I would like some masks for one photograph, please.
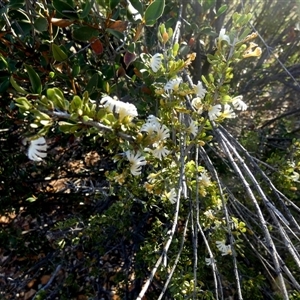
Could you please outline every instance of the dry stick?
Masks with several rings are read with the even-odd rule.
[[[192,214],[193,235],[193,247],[194,261],[193,270],[194,282],[193,299],[197,298],[196,297],[197,281],[197,277],[198,257],[198,228],[197,224],[199,223],[199,184],[198,165],[199,147],[200,146],[196,145],[195,154],[195,159],[196,179],[196,207],[195,212],[196,216],[194,218],[194,214]],[[193,207],[193,203],[192,201],[192,205]]]
[[[186,220],[185,224],[182,238],[180,248],[176,257],[175,261],[169,274],[167,279],[166,280],[165,284],[161,293],[159,296],[158,300],[161,300],[165,293],[172,277],[175,270],[179,261],[183,248],[186,236],[187,229],[188,225],[188,222],[190,217],[190,213],[189,213]]]
[[[204,160],[205,164],[209,171],[212,175],[214,180],[217,182],[222,201],[222,205],[224,210],[227,226],[228,233],[230,236],[230,241],[232,249],[234,249],[231,231],[229,218],[227,208],[225,204],[221,183],[216,170],[213,165],[213,164],[210,159],[203,147],[199,147],[199,151],[202,159]],[[223,293],[222,288],[220,288],[221,295],[221,299],[223,299]],[[235,273],[236,275],[237,269],[237,265],[235,264],[234,263]],[[217,277],[220,282],[220,277],[218,272],[216,272]],[[213,265],[213,270],[215,274],[214,264]],[[235,253],[233,250],[233,254],[235,257]],[[239,283],[239,280],[237,276],[237,280]],[[239,289],[239,294],[241,294],[241,292]],[[209,255],[212,255],[211,251]],[[238,290],[240,286],[238,284]],[[208,244],[207,243],[207,247],[209,247]],[[211,250],[208,248],[209,252]],[[200,227],[201,231],[203,230]],[[200,224],[198,224],[199,228]],[[209,257],[213,258],[212,256]],[[203,235],[204,237],[204,232]],[[221,283],[220,286],[221,287]]]
[[[255,207],[260,221],[261,222],[263,231],[269,248],[270,248],[275,269],[279,279],[279,284],[283,294],[285,300],[289,299],[281,269],[278,259],[279,254],[278,254],[275,246],[269,231],[266,225],[266,222],[261,211],[257,201],[248,183],[244,177],[240,169],[236,163],[229,150],[227,146],[225,141],[226,139],[222,133],[219,129],[215,129],[216,134],[223,149],[225,153],[242,182],[245,188],[248,195]],[[264,193],[252,173],[241,157],[239,162],[240,162],[243,168],[247,175],[255,186],[255,188],[262,198],[265,204],[268,202]],[[267,208],[270,214],[273,219],[278,221],[273,211],[266,205]],[[231,144],[228,142],[227,140],[227,144]]]
[[[187,189],[185,179],[185,173],[184,148],[184,134],[182,131],[180,134],[180,174],[178,186],[179,186],[178,191],[175,213],[173,223],[170,234],[160,256],[157,261],[150,274],[138,296],[136,300],[142,300],[142,299],[147,291],[151,282],[152,282],[154,276],[162,262],[164,257],[166,256],[169,248],[173,239],[176,229],[178,220],[180,204],[180,200],[181,194],[183,194],[183,198],[187,200]]]
[[[221,298],[222,299],[224,299],[223,294],[221,283],[220,275],[217,268],[216,262],[214,258],[214,256],[210,247],[208,241],[206,237],[199,221],[198,219],[197,222],[198,229],[203,239],[207,249],[212,263],[213,275],[215,287],[215,299],[218,300],[219,298],[218,286],[220,290]],[[217,283],[219,282],[220,284]]]
[[[295,248],[289,237],[286,233],[284,229],[282,228],[281,224],[278,223],[278,229],[283,239],[285,247],[287,248],[297,265],[300,269],[300,256],[298,252]],[[296,239],[299,240],[298,238],[292,229],[288,226],[287,222],[283,216],[271,203],[267,203],[268,207],[275,212],[277,212],[276,214]],[[274,187],[271,181],[266,175],[259,167],[256,163],[252,161],[254,165],[259,171],[263,176],[266,181],[272,186],[274,191]],[[299,228],[297,223],[294,219],[294,218],[288,209],[283,203],[285,210],[288,214],[297,228]],[[275,195],[280,199],[278,200],[282,202],[281,198],[280,197],[276,192]],[[289,276],[292,282],[295,283],[295,279]],[[296,281],[295,287],[299,288],[299,285]],[[290,274],[291,274],[288,270],[288,268],[284,269]],[[244,149],[242,149],[244,153],[248,152]],[[237,143],[235,140],[233,142]],[[251,156],[250,161],[252,158]],[[228,135],[230,135],[229,132]],[[242,146],[239,147],[242,148]]]
[[[223,210],[224,211],[228,234],[232,251],[232,256],[234,268],[234,272],[236,280],[237,287],[237,291],[239,299],[242,300],[243,298],[241,290],[241,286],[239,276],[238,268],[237,266],[236,253],[234,249],[234,245],[233,236],[231,230],[230,221],[227,208],[225,201],[221,183],[217,173],[211,162],[209,158],[207,157],[206,161],[209,162],[210,166],[210,170],[214,176],[215,181],[216,181],[221,198]],[[214,124],[211,125],[214,127]]]
[[[275,280],[271,274],[270,275],[269,268],[270,269],[275,273],[274,267],[270,265],[265,258],[261,256],[261,255],[257,250],[252,244],[244,233],[242,233],[244,237],[247,241],[254,252],[261,261],[266,271],[269,275],[272,280],[275,281]],[[299,288],[299,284],[290,271],[285,265],[286,264],[282,261],[281,257],[278,257],[279,260],[282,265],[282,267],[289,278],[293,284],[297,289]],[[253,231],[253,236],[258,242],[259,245],[260,243],[268,254],[271,254],[269,250],[261,240],[259,237],[257,237],[249,223],[245,221],[245,220],[240,213],[240,216],[242,220],[246,223],[248,228]],[[268,265],[269,269],[266,266],[265,263]],[[235,204],[234,207],[236,207]]]
[[[293,216],[290,211],[281,198],[283,198],[290,203],[291,201],[284,196],[280,191],[278,191],[272,182],[262,169],[259,167],[255,160],[257,160],[255,158],[251,156],[245,148],[237,141],[233,137],[226,129],[221,126],[220,125],[220,129],[225,136],[230,139],[231,143],[233,143],[234,144],[236,148],[240,149],[253,165],[256,170],[261,174],[264,179],[269,185],[277,198],[284,209],[289,219],[297,229],[299,231],[300,231],[300,227],[299,225]]]
[[[181,23],[183,6],[182,4],[182,0],[180,2],[179,8],[178,17],[175,28],[173,33],[172,40],[172,44],[174,47],[174,44],[178,43],[180,34]]]
[[[160,256],[154,266],[148,278],[142,288],[136,300],[142,300],[149,287],[150,283],[151,283],[158,268],[161,264],[165,256],[166,256],[176,230],[178,218],[179,210],[180,198],[182,190],[180,186],[178,193],[176,205],[176,209],[173,223],[172,227],[171,232],[164,247]]]

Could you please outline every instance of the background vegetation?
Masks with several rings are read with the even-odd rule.
[[[138,12],[130,10],[126,1],[115,0],[77,1],[73,0],[33,1],[0,1],[0,147],[2,155],[0,165],[0,299],[140,299],[158,299],[163,292],[163,299],[216,299],[249,299],[300,299],[299,256],[299,178],[292,177],[299,171],[299,101],[298,97],[300,8],[298,1],[220,1],[216,0],[160,1],[154,12],[147,10],[150,4],[158,1],[135,0],[130,2]],[[184,59],[191,53],[197,54],[186,70],[194,84],[214,71],[209,59],[216,53],[216,41],[222,28],[230,31],[234,26],[233,16],[235,12],[252,15],[251,21],[244,24],[249,33],[258,32],[258,38],[254,41],[263,49],[260,57],[234,61],[230,89],[232,95],[242,95],[249,108],[236,119],[225,122],[219,129],[240,153],[251,172],[244,175],[248,179],[253,175],[265,191],[260,195],[253,180],[249,187],[254,193],[277,251],[285,287],[272,259],[274,254],[265,244],[263,227],[258,221],[253,204],[245,193],[245,185],[224,149],[220,132],[211,127],[208,132],[213,138],[205,143],[199,164],[205,166],[204,158],[209,157],[217,173],[211,176],[215,181],[196,212],[193,202],[183,202],[169,251],[165,256],[161,256],[174,220],[174,207],[151,197],[140,189],[132,190],[130,184],[118,185],[114,179],[123,162],[116,162],[113,157],[121,151],[123,141],[110,132],[99,134],[95,127],[84,124],[58,126],[58,115],[45,116],[36,112],[30,115],[24,107],[29,103],[37,103],[44,96],[63,112],[65,103],[55,102],[60,94],[56,89],[52,100],[48,89],[60,88],[64,100],[71,100],[76,94],[83,102],[87,94],[94,102],[96,111],[104,94],[114,95],[126,102],[134,103],[139,112],[138,120],[145,120],[149,114],[157,114],[158,106],[152,77],[139,74],[144,62],[140,58],[141,53],[152,54],[164,51],[159,33],[161,23],[175,32],[180,24],[178,58]],[[206,265],[205,258],[209,257],[205,243],[210,237],[213,225],[203,214],[220,193],[217,188],[218,179],[226,196],[226,208],[233,222],[232,233],[226,230],[225,214],[219,213],[216,219],[223,223],[229,245],[235,239],[238,262],[234,264],[230,255],[216,257],[218,270]],[[27,145],[23,145],[24,138],[46,135],[48,147],[47,158],[41,162],[30,161],[26,155]],[[276,213],[280,215],[278,223],[264,204],[263,195],[270,199]],[[160,264],[151,279],[151,272],[161,257],[167,261]],[[142,186],[147,180],[143,174],[135,186]],[[196,218],[201,220],[203,235],[197,229]],[[238,265],[239,279],[234,271]],[[171,277],[171,269],[175,264],[176,268]],[[142,292],[146,282],[150,285]],[[173,32],[167,31],[170,40]],[[142,20],[137,17],[140,12]]]

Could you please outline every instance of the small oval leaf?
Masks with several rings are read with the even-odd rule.
[[[64,1],[60,0],[53,0],[52,5],[53,3],[53,6],[60,15],[61,13],[61,16],[64,16],[70,19],[78,19],[78,17],[77,13],[74,9],[74,5],[71,5]]]
[[[10,78],[10,82],[12,86],[18,93],[23,94],[28,94],[28,93],[25,89],[18,85],[16,81],[14,79],[12,75]]]
[[[99,34],[98,30],[88,26],[84,26],[74,29],[73,34],[73,38],[80,41],[87,41],[94,37],[97,37]]]
[[[148,7],[146,10],[145,15],[145,24],[148,26],[153,26],[163,13],[165,6],[165,0],[154,0]]]
[[[56,61],[61,62],[67,59],[68,57],[66,53],[57,45],[56,44],[52,44],[52,52],[53,56]]]
[[[37,31],[42,32],[47,31],[48,29],[48,22],[46,18],[40,17],[36,19],[34,23],[34,27]]]
[[[25,68],[27,72],[28,73],[32,88],[33,93],[40,94],[41,94],[42,90],[42,86],[41,81],[39,76],[31,66],[29,65],[24,64]]]

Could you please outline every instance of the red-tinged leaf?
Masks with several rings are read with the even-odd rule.
[[[98,55],[102,54],[103,52],[103,45],[99,39],[95,37],[94,36],[91,40],[90,38],[91,47],[95,54]]]
[[[142,78],[143,77],[141,72],[136,68],[134,68],[134,73],[137,77]]]
[[[115,20],[117,21],[110,21],[107,26],[107,28],[120,32],[124,32],[127,29],[128,23],[127,21]]]
[[[135,61],[136,57],[136,54],[128,52],[126,52],[124,56],[124,62],[126,66],[127,69],[128,67],[131,63]]]
[[[124,77],[126,73],[125,69],[121,66],[120,66],[117,71],[116,74],[118,78],[123,77]]]
[[[144,87],[143,85],[141,89],[142,93],[150,95],[152,95],[152,91],[146,86],[144,84]]]

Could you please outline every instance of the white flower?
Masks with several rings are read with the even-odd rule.
[[[146,161],[143,155],[138,151],[135,153],[133,153],[133,152],[129,150],[125,152],[127,158],[131,165],[130,168],[132,175],[136,176],[141,174],[141,169],[143,165],[146,165]]]
[[[224,106],[224,110],[222,114],[223,117],[226,118],[235,118],[236,116],[235,112],[234,112],[232,107],[229,104],[225,104]]]
[[[216,241],[216,245],[220,252],[222,252],[222,256],[230,254],[232,254],[232,252],[231,245],[225,245],[225,241]]]
[[[203,110],[203,105],[202,101],[200,97],[196,97],[195,99],[194,97],[191,103],[193,107],[194,107],[198,114],[202,114]]]
[[[121,103],[116,106],[116,112],[118,113],[120,121],[121,119],[122,121],[125,117],[129,117],[131,119],[134,117],[138,116],[137,108],[136,108],[134,104],[121,102],[122,101],[116,101]]]
[[[211,181],[209,175],[208,175],[206,170],[205,170],[201,172],[199,178],[200,183],[205,187],[207,187],[211,185]]]
[[[141,127],[140,131],[142,132],[146,132],[150,135],[152,135],[157,129],[160,125],[158,118],[152,115],[149,115],[147,119],[146,123],[144,123]]]
[[[222,105],[218,104],[213,106],[209,109],[208,113],[209,117],[209,119],[213,121],[214,120],[218,118],[221,114]]]
[[[231,44],[231,42],[229,36],[225,34],[226,30],[225,28],[222,28],[220,31],[218,39],[218,43],[219,45],[222,41],[226,41],[230,46]]]
[[[136,107],[132,104],[127,102],[127,103],[114,99],[109,96],[106,96],[102,98],[100,102],[109,112],[116,113],[119,115],[119,119],[122,120],[126,117],[132,118],[138,116],[138,113]]]
[[[141,132],[146,132],[150,135],[154,134],[154,133],[156,130],[158,126],[156,124],[148,122],[147,122],[143,124],[140,129]]]
[[[293,181],[298,181],[300,176],[299,173],[298,173],[294,171],[292,175],[290,176]]]
[[[212,265],[212,264],[218,262],[213,258],[205,258],[205,261],[207,266]]]
[[[129,0],[127,0],[128,5],[127,8],[130,14],[131,14],[134,21],[141,20],[142,20],[142,17],[140,13],[135,8],[131,3]]]
[[[203,86],[202,82],[198,81],[198,84],[196,85],[194,85],[194,90],[198,97],[203,98],[204,98],[206,91],[206,90]]]
[[[162,141],[170,137],[169,129],[163,124],[161,125],[156,127],[156,140],[158,141]]]
[[[153,115],[149,115],[147,118],[147,122],[153,123],[159,125],[160,125],[160,121],[157,117]]]
[[[178,77],[177,78],[169,80],[164,87],[164,90],[167,92],[179,90],[178,89],[180,82],[181,84],[182,78]]]
[[[198,127],[195,121],[194,120],[190,120],[189,128],[188,126],[187,128],[187,132],[191,134],[195,137],[197,135],[198,131]]]
[[[153,72],[157,72],[159,69],[162,63],[162,55],[160,53],[156,53],[156,54],[152,56],[150,62],[150,66]]]
[[[41,160],[47,156],[46,150],[47,152],[47,146],[46,141],[44,137],[39,137],[38,139],[34,140],[31,141],[28,150],[27,154],[29,159],[35,161],[43,161]]]
[[[103,104],[106,109],[110,112],[114,112],[115,104],[116,100],[114,99],[109,96],[106,96],[101,99],[100,103]]]
[[[238,96],[237,96],[232,99],[232,103],[235,109],[244,111],[246,110],[248,106],[247,105],[243,100],[242,102],[243,97],[244,96],[240,95]]]
[[[213,215],[214,211],[211,209],[210,209],[206,211],[205,210],[204,214],[207,218],[212,220],[215,219],[214,214]]]
[[[175,204],[177,201],[177,195],[175,189],[176,188],[172,188],[169,193],[166,193],[166,195],[169,201],[173,204]]]
[[[154,157],[155,157],[161,160],[164,156],[168,155],[170,152],[167,148],[160,143],[159,144],[155,143],[154,142],[153,147],[155,147],[155,149],[151,150],[152,153]]]

